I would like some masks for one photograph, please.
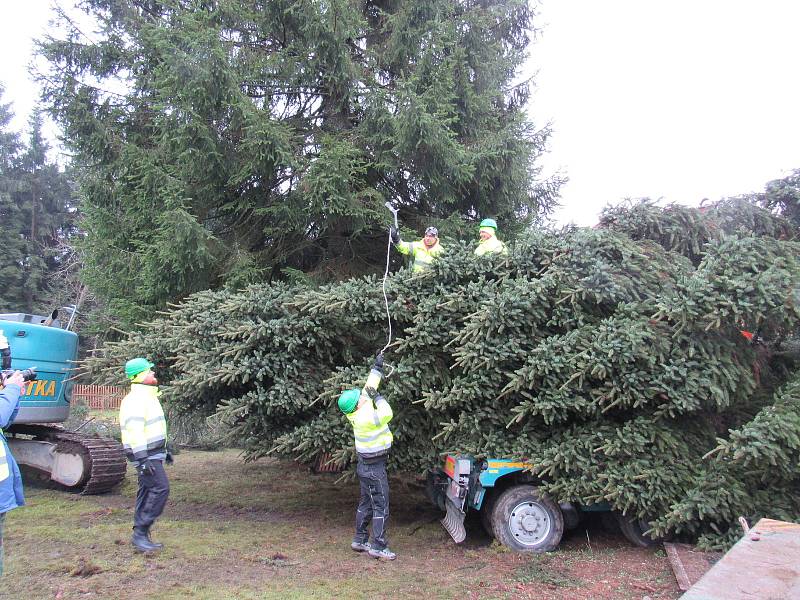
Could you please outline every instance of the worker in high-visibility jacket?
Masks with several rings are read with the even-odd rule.
[[[473,252],[477,256],[482,256],[490,253],[509,254],[506,245],[496,237],[497,224],[495,220],[489,218],[481,221],[479,228],[479,232],[480,242]]]
[[[393,437],[388,425],[393,415],[390,405],[377,391],[383,376],[383,354],[378,354],[363,389],[352,389],[344,391],[338,399],[338,406],[352,424],[358,460],[356,472],[360,483],[360,498],[356,514],[356,526],[351,548],[358,552],[366,552],[375,559],[394,560],[397,556],[387,547],[386,528],[389,515],[389,491],[386,464]],[[369,541],[369,527],[372,523],[372,542]]]
[[[438,229],[433,226],[426,228],[424,236],[422,240],[411,242],[403,242],[397,229],[393,227],[391,229],[391,239],[400,254],[411,255],[412,259],[411,267],[414,272],[424,271],[429,268],[434,260],[443,250],[438,237]]]
[[[3,572],[3,535],[6,513],[25,504],[20,470],[13,456],[10,451],[1,428],[0,430],[0,577]],[[19,401],[24,389],[25,383],[21,371],[16,371],[3,381],[4,386],[0,394],[0,427],[7,427],[14,421],[19,409]],[[0,334],[3,340],[6,338]]]
[[[169,483],[162,463],[172,463],[172,458],[167,449],[167,433],[165,417],[159,399],[158,381],[152,369],[154,364],[144,358],[133,358],[125,364],[125,374],[131,382],[131,389],[121,403],[119,417],[122,442],[127,457],[137,469],[139,487],[135,507],[132,543],[137,550],[147,552],[161,549],[164,545],[151,541],[150,528],[163,511],[169,494]]]

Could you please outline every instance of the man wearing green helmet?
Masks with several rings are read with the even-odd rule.
[[[162,462],[171,463],[171,456],[166,447],[166,422],[159,398],[158,381],[152,369],[154,364],[144,358],[135,358],[126,362],[125,373],[131,384],[131,389],[121,403],[119,417],[123,447],[128,458],[136,468],[139,486],[135,507],[132,543],[138,551],[147,552],[161,549],[164,545],[151,541],[150,528],[163,511],[169,494],[169,483]]]
[[[386,526],[389,514],[389,491],[386,464],[393,437],[388,425],[393,415],[390,405],[377,391],[383,376],[383,356],[381,352],[375,360],[363,389],[352,389],[342,392],[338,400],[339,409],[345,414],[352,426],[358,458],[357,473],[360,484],[360,498],[356,514],[356,528],[351,547],[355,552],[366,552],[375,559],[394,560],[397,555],[387,547]],[[372,542],[368,542],[370,522],[372,526]]]
[[[481,221],[479,228],[480,241],[474,252],[475,256],[482,256],[489,253],[493,253],[508,254],[507,246],[496,237],[497,224],[494,219],[488,218]]]

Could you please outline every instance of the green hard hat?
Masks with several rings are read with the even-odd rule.
[[[497,227],[497,224],[495,220],[490,218],[489,218],[482,220],[479,226],[481,228],[485,227],[489,227],[495,229],[496,231]]]
[[[154,364],[144,358],[139,357],[127,361],[125,365],[125,373],[128,378],[133,378],[140,373],[152,368]]]
[[[350,414],[355,410],[361,393],[359,389],[350,389],[341,393],[341,394],[338,400],[338,406],[344,414]]]

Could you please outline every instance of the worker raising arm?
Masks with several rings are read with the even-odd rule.
[[[391,239],[398,251],[402,254],[412,256],[412,269],[415,273],[429,268],[435,257],[439,255],[443,249],[439,241],[437,228],[432,226],[427,228],[423,239],[412,242],[403,242],[400,237],[399,231],[394,227],[391,228]]]
[[[356,530],[351,548],[358,552],[368,552],[374,559],[393,560],[397,557],[387,546],[386,527],[389,514],[389,491],[386,464],[393,437],[388,425],[393,415],[390,405],[377,391],[383,375],[383,356],[381,352],[376,358],[363,389],[352,389],[344,391],[338,399],[338,406],[352,425],[358,458],[357,473],[360,484],[360,498],[356,515]],[[368,528],[372,522],[372,543],[368,541]]]

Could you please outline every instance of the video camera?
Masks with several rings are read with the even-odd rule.
[[[20,371],[22,375],[25,382],[33,381],[37,379],[37,374],[36,367],[30,367],[32,368],[27,368]],[[12,369],[5,369],[0,372],[0,377],[4,383],[7,378],[13,374],[16,371]]]
[[[15,372],[11,367],[11,350],[7,339],[2,331],[0,331],[0,366],[2,370],[0,370],[0,383],[5,384],[5,380]],[[22,370],[23,379],[26,383],[37,379],[36,366]]]

